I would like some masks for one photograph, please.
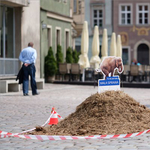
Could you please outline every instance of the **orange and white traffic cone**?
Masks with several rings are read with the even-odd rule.
[[[52,114],[52,115],[48,124],[51,125],[59,123],[58,122],[58,116],[57,112],[56,112],[54,107],[53,107],[51,112]]]

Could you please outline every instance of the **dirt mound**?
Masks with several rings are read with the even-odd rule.
[[[121,91],[106,91],[108,92],[100,93],[102,94],[97,93],[89,97],[77,107],[75,112],[71,114],[66,118],[61,121],[56,125],[46,127],[43,129],[38,129],[32,133],[30,134],[34,134],[59,135],[91,135],[112,134],[122,134],[133,133],[141,131],[143,131],[150,128],[150,110],[143,105],[141,105],[132,98],[123,92]]]

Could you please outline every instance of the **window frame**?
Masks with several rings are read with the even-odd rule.
[[[64,40],[65,38],[64,47],[64,52],[63,57],[64,55],[64,61],[66,57],[66,49],[67,51],[66,42],[67,42],[66,35],[67,31],[68,33],[68,47],[70,47],[70,38],[71,40],[70,35],[70,29],[66,28],[65,27],[64,34],[64,38],[65,36]]]
[[[68,32],[68,45],[65,44],[65,49],[68,49],[66,48],[70,47],[70,29],[65,29],[65,42],[67,42],[66,32],[67,34]],[[66,47],[67,45],[68,47]]]
[[[51,45],[52,48],[52,26],[51,25],[47,25],[47,31],[48,33],[48,29],[50,31],[49,35],[47,32],[48,37],[47,36],[48,42],[48,50]],[[49,42],[49,40],[50,40],[50,41]]]
[[[62,0],[53,0],[60,3]]]
[[[129,26],[133,25],[133,5],[130,3],[121,3],[123,4],[119,4],[119,25],[124,26]],[[126,16],[125,19],[125,24],[122,24],[122,14],[123,14],[121,9],[123,5],[124,6],[126,6],[124,7],[130,6],[130,16],[131,16],[130,19],[130,24],[127,23],[127,14],[129,11],[124,11],[126,12],[125,15]]]
[[[150,25],[150,17],[149,19],[150,15],[150,4],[148,3],[137,3],[136,6],[136,25],[142,26],[144,25],[148,26],[146,25]],[[148,10],[147,11],[148,15],[147,20],[148,18],[148,23],[147,24],[143,23],[143,22],[145,18],[145,15],[144,18],[142,14],[142,24],[139,23],[139,15],[140,11],[139,10],[139,6],[143,6],[141,7],[146,6],[148,6]],[[144,9],[144,12],[143,11],[142,9],[141,13],[144,14],[146,13],[144,13],[146,11]]]
[[[125,65],[129,65],[131,64],[131,47],[129,46],[123,46],[122,49],[122,62],[123,60],[123,49],[127,49],[128,51],[128,64]],[[126,64],[122,64],[124,65]]]
[[[76,14],[77,12],[77,0],[73,0],[73,13]]]
[[[66,4],[68,3],[68,0],[63,0],[63,3]]]
[[[104,26],[104,8],[102,7],[93,7],[92,10],[92,27],[94,28],[95,27],[94,22],[94,20],[97,20],[98,21],[97,25],[99,28],[103,28]],[[94,17],[94,10],[96,10],[97,12],[97,18]],[[99,17],[99,15],[98,10],[99,11],[102,10],[102,17]],[[102,26],[99,26],[99,21],[102,20]]]
[[[61,27],[55,27],[55,55],[57,52],[57,30],[59,30],[60,32],[60,36],[59,39],[60,37],[59,41],[60,39],[59,43],[60,47],[62,44],[61,43]]]

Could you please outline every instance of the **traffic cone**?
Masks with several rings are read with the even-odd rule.
[[[59,123],[58,122],[58,116],[57,112],[56,112],[54,107],[53,107],[51,112],[52,114],[52,115],[48,124],[51,125]]]

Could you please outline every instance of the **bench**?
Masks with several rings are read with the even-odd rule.
[[[18,84],[18,81],[15,81],[15,79],[13,80],[0,80],[0,93],[16,92],[18,92],[22,89],[22,85]],[[36,79],[37,87],[37,89],[43,89],[44,87],[44,79],[42,78],[38,78],[40,79]],[[29,89],[31,89],[30,82],[29,80]]]
[[[16,92],[19,92],[20,90],[20,84],[19,86],[18,81],[12,80],[0,80],[0,93]]]
[[[45,80],[42,78],[38,78],[36,79],[37,89],[43,89],[44,87]],[[29,88],[31,91],[30,80],[29,82]]]

